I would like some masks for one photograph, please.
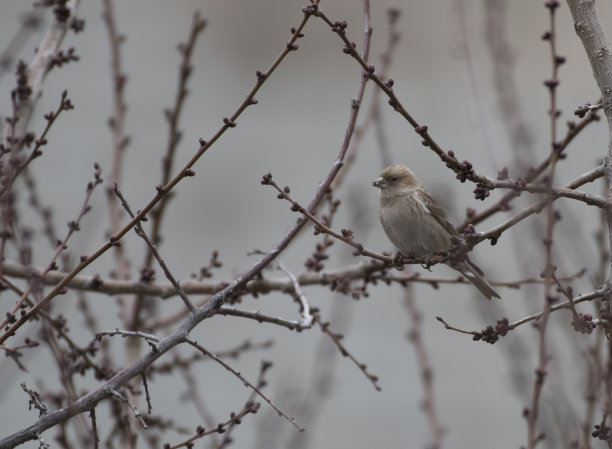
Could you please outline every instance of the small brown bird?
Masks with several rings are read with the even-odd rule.
[[[379,204],[379,216],[382,226],[390,241],[403,253],[407,255],[411,253],[418,257],[428,259],[436,253],[451,248],[451,237],[458,234],[454,227],[450,224],[445,213],[433,197],[422,185],[411,170],[404,166],[396,165],[385,168],[372,185],[380,189]],[[500,298],[499,294],[492,288],[485,278],[482,270],[469,260],[466,256],[464,261],[449,266],[458,271],[468,280],[490,301],[493,297]]]

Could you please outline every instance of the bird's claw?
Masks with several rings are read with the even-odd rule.
[[[430,258],[431,260],[431,255],[428,255],[425,260],[425,262],[421,264],[422,267],[430,272],[432,272],[431,268],[431,263]]]
[[[392,262],[393,266],[396,270],[401,271],[403,270],[402,256],[399,253],[395,255]]]

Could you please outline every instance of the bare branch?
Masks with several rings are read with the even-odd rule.
[[[238,372],[225,362],[214,354],[210,352],[196,342],[189,339],[186,339],[187,343],[214,360],[242,381],[244,385],[250,388],[274,409],[276,413],[284,418],[296,427],[300,432],[306,430],[298,425],[294,418],[287,415],[272,402],[268,397],[264,395],[256,385],[254,385]]]

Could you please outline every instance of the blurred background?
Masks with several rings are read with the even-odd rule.
[[[360,74],[358,63],[342,52],[343,44],[324,22],[313,17],[307,24],[297,52],[291,52],[257,94],[258,105],[250,107],[194,167],[196,176],[179,183],[165,217],[160,252],[177,279],[189,279],[218,249],[223,266],[212,273],[215,280],[230,280],[258,260],[249,252],[271,250],[298,218],[270,187],[260,185],[261,176],[270,171],[280,185],[290,185],[293,198],[306,205],[334,161],[342,141]],[[401,38],[393,53],[390,73],[399,100],[445,150],[453,150],[459,160],[470,160],[477,171],[493,178],[505,165],[516,178],[548,156],[550,150],[549,95],[542,82],[552,74],[549,46],[540,36],[549,28],[549,14],[540,1],[372,1],[372,44],[369,62],[379,68],[388,40],[388,8],[402,12],[395,27]],[[229,362],[247,378],[255,381],[262,358],[274,362],[264,393],[308,431],[300,434],[265,404],[233,432],[234,448],[297,447],[327,448],[428,447],[432,435],[421,407],[424,396],[419,369],[408,334],[412,327],[401,286],[369,285],[369,296],[356,300],[321,287],[304,288],[307,296],[354,356],[379,378],[381,392],[316,328],[300,333],[239,318],[217,316],[200,324],[191,336],[212,352],[236,347],[247,339],[254,343],[272,341],[270,349],[250,351]],[[132,138],[125,154],[120,188],[134,209],[142,208],[155,194],[169,130],[162,111],[174,103],[180,59],[176,46],[187,39],[194,12],[199,10],[208,24],[195,46],[188,98],[179,121],[183,135],[175,162],[175,172],[198,150],[198,138],[209,139],[244,99],[256,81],[255,71],[268,68],[301,20],[304,1],[153,1],[115,2],[116,23],[125,40],[121,50],[127,108],[125,132]],[[422,316],[421,333],[433,371],[435,401],[446,447],[516,447],[526,444],[526,425],[521,413],[530,402],[537,359],[537,333],[531,325],[522,326],[492,346],[444,329],[436,315],[463,329],[480,330],[505,315],[511,322],[542,309],[543,286],[531,284],[518,290],[498,287],[504,301],[484,302],[470,286],[441,285],[438,290],[418,283],[412,293]],[[43,113],[55,109],[65,88],[76,109],[63,114],[53,126],[44,153],[31,167],[41,202],[53,207],[53,221],[59,231],[78,214],[95,161],[101,165],[103,178],[110,170],[112,139],[107,122],[113,110],[108,36],[101,18],[101,1],[82,1],[76,14],[86,22],[83,33],[69,33],[62,48],[74,47],[80,60],[50,72],[30,128],[38,134],[44,127]],[[549,334],[551,357],[542,403],[541,430],[547,432],[546,447],[566,447],[580,438],[586,410],[585,349],[594,343],[596,334],[581,336],[570,328],[571,313],[564,310],[551,315]],[[458,224],[464,219],[466,208],[484,209],[503,193],[494,191],[484,203],[474,199],[472,183],[460,184],[434,153],[421,145],[417,133],[381,99],[380,129],[393,162],[410,166]],[[335,196],[342,201],[333,229],[351,228],[364,247],[378,252],[393,250],[377,220],[377,191],[370,184],[384,167],[377,128],[369,127]],[[575,294],[592,291],[595,286],[601,242],[593,236],[600,226],[599,210],[560,199],[556,204],[562,216],[555,233],[555,258],[560,276],[572,275],[585,266],[588,274],[573,282]],[[538,276],[545,266],[543,217],[535,216],[521,222],[492,246],[486,242],[475,249],[474,258],[492,280],[509,281]],[[38,420],[18,382],[49,391],[60,387],[58,374],[43,367],[53,362],[48,352],[40,350],[24,353],[25,373],[8,358],[0,361],[0,439]],[[557,13],[557,49],[568,61],[561,67],[557,106],[563,111],[558,126],[561,139],[576,107],[600,98],[589,64],[564,2]],[[250,391],[214,362],[196,363],[191,370],[209,412],[217,423],[242,407]],[[156,374],[149,383],[154,411],[191,432],[202,422],[188,397],[182,376]],[[589,125],[566,150],[567,158],[558,165],[556,184],[564,184],[595,167],[607,152],[606,121]],[[92,209],[69,245],[73,262],[104,244],[109,228],[106,198],[101,188],[93,196]],[[364,30],[361,1],[321,1],[321,8],[331,20],[347,20],[349,37],[361,50]],[[254,299],[246,295],[239,307],[296,320],[298,309],[289,296],[273,293]],[[308,228],[278,259],[295,275],[305,271],[304,263],[320,240]],[[10,42],[32,2],[4,0],[0,16],[0,42]],[[53,311],[69,318],[73,338],[86,343],[93,338],[76,309],[75,294],[55,298]],[[112,296],[87,294],[101,330],[121,327],[120,310]],[[35,231],[33,265],[44,267],[54,250],[41,235],[42,224],[28,208],[25,195],[20,198],[23,219]],[[41,26],[33,31],[15,57],[28,63],[53,15],[41,9]],[[146,249],[132,231],[122,240],[135,279]],[[15,59],[0,79],[1,117],[11,115],[10,93],[14,83]],[[339,241],[330,248],[329,269],[364,261]],[[497,215],[476,227],[484,232],[536,200],[524,193],[509,213]],[[107,278],[114,267],[110,252],[83,273]],[[98,427],[102,437],[112,431],[106,402],[98,413]],[[358,124],[367,116],[376,86],[369,82]],[[414,266],[425,277],[454,277],[453,271],[437,265],[430,274]],[[612,4],[599,2],[600,18],[609,31]],[[180,310],[180,300],[173,298],[160,305],[159,314]],[[80,394],[99,384],[88,375],[79,379]],[[118,369],[124,359],[122,341],[112,341]],[[176,443],[186,436],[169,430],[160,441]],[[13,296],[5,292],[0,298],[3,311],[13,306]],[[17,338],[36,337],[36,325],[28,325]],[[599,194],[605,190],[601,180],[582,189]],[[597,308],[586,302],[579,310],[591,313]],[[272,267],[265,276],[285,276]],[[179,348],[175,353],[189,356],[189,348]],[[55,429],[42,435],[51,442]],[[210,447],[204,439],[195,447]]]

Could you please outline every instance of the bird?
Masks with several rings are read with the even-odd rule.
[[[427,260],[440,251],[448,250],[452,247],[451,237],[460,235],[448,220],[446,214],[432,195],[428,192],[415,175],[408,167],[401,165],[393,165],[384,169],[378,178],[372,181],[373,186],[380,189],[378,204],[380,222],[389,240],[405,255],[413,254],[417,257]],[[466,256],[461,261],[447,262],[450,267],[458,271],[479,290],[482,295],[490,300],[494,297],[501,298],[499,294],[494,290],[486,279],[483,271]]]

